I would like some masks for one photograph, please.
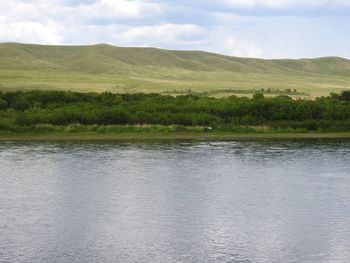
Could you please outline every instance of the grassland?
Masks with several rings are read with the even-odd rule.
[[[38,132],[12,133],[0,132],[0,141],[153,141],[176,140],[206,141],[207,140],[247,140],[271,140],[275,139],[279,140],[292,139],[350,139],[350,132],[269,132],[202,132],[197,131],[167,132],[152,131],[136,132],[109,132],[105,133],[88,131],[82,132],[77,132],[59,131],[57,132]]]
[[[239,58],[198,51],[175,51],[150,48],[128,48],[116,47],[104,44],[91,46],[50,46],[8,43],[2,43],[0,47],[0,91],[6,91],[35,89],[44,90],[67,90],[83,92],[94,91],[99,92],[108,91],[122,93],[152,92],[159,93],[189,93],[206,93],[212,96],[219,97],[231,95],[250,96],[253,90],[284,90],[288,89],[298,91],[290,96],[312,98],[320,96],[350,88],[350,61],[345,59],[333,57],[313,59],[287,60],[270,60]]]

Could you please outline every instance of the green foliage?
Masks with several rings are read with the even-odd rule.
[[[339,99],[347,101],[350,101],[350,90],[345,90],[343,91],[342,91],[339,97]]]
[[[246,98],[230,97],[221,99],[191,95],[174,97],[155,94],[142,94],[84,93],[53,91],[30,91],[28,92],[9,92],[0,94],[0,130],[33,129],[40,131],[54,131],[56,126],[66,126],[65,131],[72,132],[84,131],[88,125],[94,131],[108,132],[116,125],[127,125],[138,126],[153,125],[168,126],[175,125],[176,129],[182,129],[186,127],[209,126],[216,130],[226,130],[229,126],[233,131],[239,127],[248,127],[252,126],[271,127],[275,129],[312,130],[333,131],[342,130],[350,130],[350,101],[346,99],[346,92],[336,96],[323,97],[312,100],[293,100],[287,96],[280,96],[272,98],[266,98],[261,94],[256,94],[253,99]]]
[[[7,102],[3,99],[0,97],[0,110],[2,110],[6,108],[7,108]]]
[[[253,99],[264,99],[265,98],[263,93],[256,93],[253,95]]]

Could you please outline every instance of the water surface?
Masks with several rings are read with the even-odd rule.
[[[312,141],[247,142],[150,143],[119,144],[109,143],[50,143],[38,142],[16,143],[0,142],[0,262],[333,262],[350,262],[350,142]]]

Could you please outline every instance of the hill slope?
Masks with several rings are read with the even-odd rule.
[[[296,89],[295,96],[304,96],[299,93],[311,94],[311,96],[326,95],[332,91],[339,91],[350,87],[350,60],[334,57],[293,60],[288,59],[280,60],[267,60],[248,58],[239,58],[198,51],[176,51],[151,48],[130,48],[116,47],[104,44],[89,46],[50,46],[12,43],[2,43],[0,47],[0,90],[29,89],[59,89],[84,91],[141,92],[157,92],[175,94],[187,93],[189,89],[193,92],[206,92],[210,95],[217,96],[236,94],[249,94],[261,89],[270,93],[278,93],[277,90]]]

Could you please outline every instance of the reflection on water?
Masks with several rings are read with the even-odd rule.
[[[350,142],[297,142],[287,141],[283,142],[226,142],[142,144],[84,143],[0,143],[0,262],[345,262],[350,262]]]

